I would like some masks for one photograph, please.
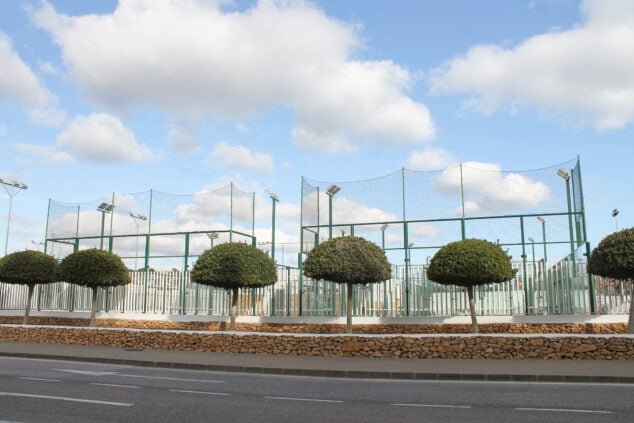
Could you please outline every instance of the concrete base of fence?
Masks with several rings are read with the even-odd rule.
[[[556,360],[567,359],[620,360],[634,360],[634,335],[626,335],[498,334],[477,335],[467,334],[399,335],[287,334],[196,331],[151,330],[133,329],[58,327],[7,325],[0,325],[0,342],[15,342],[96,345],[127,348],[236,353],[271,354],[300,356],[344,357],[474,359],[541,359]]]

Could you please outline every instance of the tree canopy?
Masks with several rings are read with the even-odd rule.
[[[198,259],[194,265],[191,274],[191,280],[197,283],[227,289],[252,287],[253,288],[270,285],[277,281],[277,275],[274,262],[266,253],[253,246],[240,243],[223,243],[205,251]]]
[[[322,279],[337,283],[365,284],[383,281],[391,279],[391,266],[387,259],[383,250],[373,243],[360,237],[347,236],[332,239],[319,244],[311,250],[303,265],[303,273],[307,276],[314,279]]]
[[[60,279],[67,282],[93,288],[100,287],[111,287],[128,284],[130,281],[128,270],[119,256],[110,252],[97,249],[88,249],[73,253],[63,259],[60,265]]]
[[[473,239],[467,239],[446,244],[433,257],[427,270],[427,275],[430,280],[441,284],[468,287],[491,283],[497,283],[507,281],[513,278],[516,272],[511,265],[510,258],[500,246],[485,240]]]
[[[588,271],[593,274],[600,276],[621,280],[634,279],[634,228],[629,228],[613,233],[605,237],[593,251],[588,261]]]
[[[21,284],[25,285],[46,284],[56,282],[58,274],[58,261],[53,257],[38,251],[27,250],[23,251],[15,252],[4,257],[0,261],[0,281],[11,284]]]

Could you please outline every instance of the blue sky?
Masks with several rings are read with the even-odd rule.
[[[634,5],[628,0],[438,1],[231,1],[21,1],[1,0],[0,23],[0,176],[30,185],[14,199],[10,250],[32,247],[31,240],[43,240],[48,198],[71,203],[99,199],[113,192],[130,193],[154,189],[172,193],[193,194],[234,181],[241,189],[258,192],[258,238],[269,239],[266,188],[276,192],[281,197],[278,242],[297,242],[301,176],[324,181],[349,181],[382,176],[404,167],[423,170],[443,169],[461,161],[511,170],[536,169],[564,162],[581,155],[590,241],[594,245],[615,227],[610,211],[619,208],[619,227],[633,227],[631,169],[634,107]],[[4,238],[8,200],[0,195],[0,230]],[[523,195],[539,195],[529,189]]]

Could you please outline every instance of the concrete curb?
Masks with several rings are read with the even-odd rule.
[[[505,382],[560,383],[598,383],[621,384],[634,384],[634,377],[601,376],[593,375],[546,375],[524,374],[492,374],[450,373],[408,372],[356,371],[305,369],[250,366],[211,365],[179,362],[132,360],[95,357],[86,357],[46,354],[0,352],[0,357],[6,357],[40,359],[125,365],[158,368],[166,368],[238,373],[296,376],[369,379],[412,380],[433,381],[472,381]]]

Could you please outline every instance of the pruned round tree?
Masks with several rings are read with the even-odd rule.
[[[634,228],[629,228],[611,234],[605,237],[593,251],[588,261],[588,269],[589,273],[603,277],[630,282],[632,291],[627,329],[627,333],[634,333]]]
[[[347,332],[352,334],[352,315],[353,285],[381,282],[391,278],[391,267],[383,250],[373,243],[360,237],[349,236],[335,238],[324,242],[314,247],[309,253],[303,265],[303,272],[306,276],[317,280],[321,279],[341,284],[347,284]]]
[[[37,284],[47,284],[56,282],[58,274],[58,263],[55,258],[44,253],[37,251],[28,250],[13,253],[6,256],[0,261],[0,281],[11,284],[27,285],[28,289],[28,293],[25,308],[23,324],[27,324],[29,319],[31,308],[33,293]]]
[[[504,250],[498,245],[485,240],[473,239],[466,239],[447,244],[440,249],[433,257],[427,270],[427,275],[429,279],[439,284],[460,286],[466,288],[468,297],[472,324],[472,332],[477,334],[478,330],[474,298],[474,287],[491,283],[499,283],[511,280],[515,275],[516,271],[512,268],[510,258]]]
[[[264,252],[253,246],[240,243],[224,243],[207,250],[196,261],[191,272],[191,280],[196,283],[225,289],[232,294],[230,316],[230,330],[235,330],[235,321],[237,313],[238,297],[240,288],[256,288],[274,284],[277,280],[277,274],[273,260]]]
[[[97,307],[97,296],[99,288],[113,287],[128,284],[130,281],[128,270],[119,256],[113,253],[97,249],[88,249],[73,253],[63,259],[60,265],[60,279],[67,282],[88,287],[92,289],[92,305],[90,321],[90,326],[94,326]]]

